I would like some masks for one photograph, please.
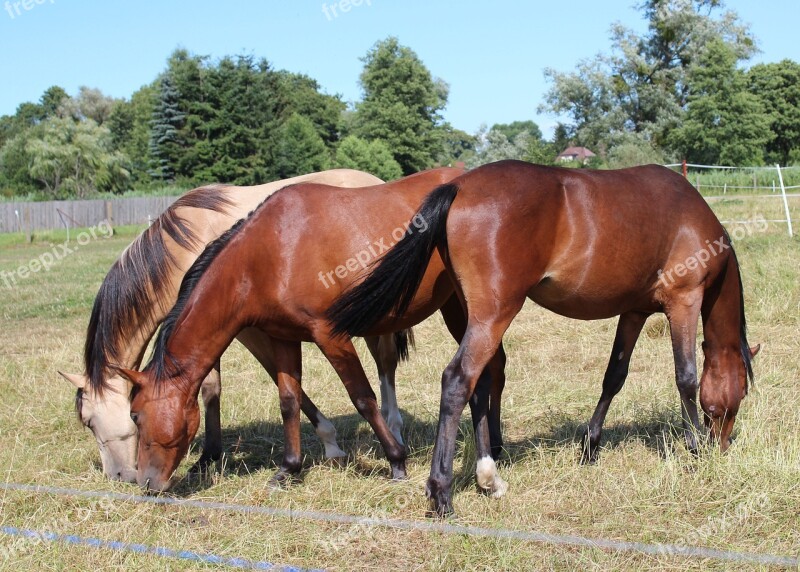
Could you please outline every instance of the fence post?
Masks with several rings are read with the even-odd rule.
[[[792,226],[786,193],[784,182],[782,176],[781,168],[779,164],[776,164],[782,195],[783,202],[787,221],[789,237],[792,238],[793,236],[793,231]]]
[[[31,211],[29,205],[24,208],[23,214],[25,223],[26,241],[28,244],[32,243],[32,232]]]
[[[682,160],[682,173],[684,177],[684,178],[688,179],[688,169],[686,159]]]
[[[109,226],[110,232],[111,237],[114,235],[113,224],[113,209],[111,201],[105,201],[106,219]]]

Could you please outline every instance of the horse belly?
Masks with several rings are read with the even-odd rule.
[[[657,305],[639,291],[617,288],[611,285],[600,285],[563,281],[553,277],[546,276],[528,292],[528,297],[539,305],[555,313],[574,319],[590,320],[610,318],[632,310],[645,311],[657,311]]]

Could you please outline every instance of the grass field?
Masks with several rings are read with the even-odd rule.
[[[757,380],[737,419],[735,444],[725,456],[711,452],[696,460],[686,452],[678,429],[680,417],[665,319],[651,317],[637,346],[627,384],[610,409],[598,465],[580,466],[576,437],[595,407],[616,321],[579,322],[561,318],[529,303],[504,338],[509,357],[503,419],[507,452],[499,470],[511,486],[505,498],[495,501],[476,492],[469,416],[464,416],[456,461],[455,523],[475,526],[588,536],[626,541],[701,546],[725,550],[800,556],[800,238],[788,239],[785,225],[771,225],[742,237],[735,245],[743,268],[751,343],[765,344],[755,363]],[[579,570],[596,569],[665,570],[755,569],[759,566],[677,556],[664,556],[361,525],[322,523],[304,519],[3,490],[0,494],[0,525],[331,570],[386,569],[441,570]],[[308,422],[303,424],[304,468],[301,481],[282,492],[266,486],[283,449],[277,391],[254,360],[236,342],[224,356],[222,410],[226,455],[217,473],[201,481],[181,480],[173,494],[189,499],[423,521],[427,505],[423,493],[434,438],[440,374],[456,349],[437,315],[417,328],[417,349],[398,373],[398,400],[403,410],[409,447],[408,481],[392,483],[378,442],[354,410],[333,371],[314,347],[305,347],[303,386],[338,428],[340,445],[352,455],[344,468],[323,463],[321,448]],[[6,288],[0,274],[0,444],[0,470],[5,481],[137,494],[138,487],[104,480],[94,439],[78,422],[72,409],[73,389],[56,375],[56,369],[79,372],[87,319],[97,287],[114,260],[135,235],[136,229],[122,229],[114,238],[91,240],[47,271],[40,270]],[[202,570],[212,566],[155,556],[51,543],[0,534],[0,568],[12,570]],[[31,246],[11,235],[0,237],[0,271],[12,272],[54,249],[65,237],[55,234],[38,236]],[[764,203],[737,199],[714,205],[722,219],[751,218],[763,211]],[[373,382],[378,383],[372,362],[364,361]],[[195,446],[188,461],[198,458]]]

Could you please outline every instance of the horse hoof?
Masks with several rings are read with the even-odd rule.
[[[327,466],[340,469],[345,468],[348,463],[347,456],[343,455],[339,456],[326,457],[323,462],[324,465]]]
[[[391,465],[392,476],[392,480],[407,480],[407,475],[405,461],[403,461],[396,464]]]
[[[426,495],[430,503],[430,507],[427,516],[441,518],[448,518],[454,516],[451,497],[450,493],[443,488],[436,481],[429,480],[426,486]]]
[[[206,476],[211,470],[211,466],[218,460],[210,456],[201,456],[201,458],[188,470],[188,474],[192,476]]]
[[[296,476],[289,472],[283,469],[281,469],[271,477],[268,483],[268,488],[275,490],[286,490],[293,482],[297,481]]]
[[[585,466],[596,465],[598,458],[598,454],[597,449],[588,450],[584,449],[582,452],[580,462],[581,465]]]

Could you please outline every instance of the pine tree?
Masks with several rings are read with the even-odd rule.
[[[169,74],[164,74],[161,79],[160,90],[153,115],[149,149],[154,164],[149,174],[155,179],[169,183],[174,182],[180,145],[179,130],[182,126],[186,115],[181,111],[179,103],[179,94]]]

